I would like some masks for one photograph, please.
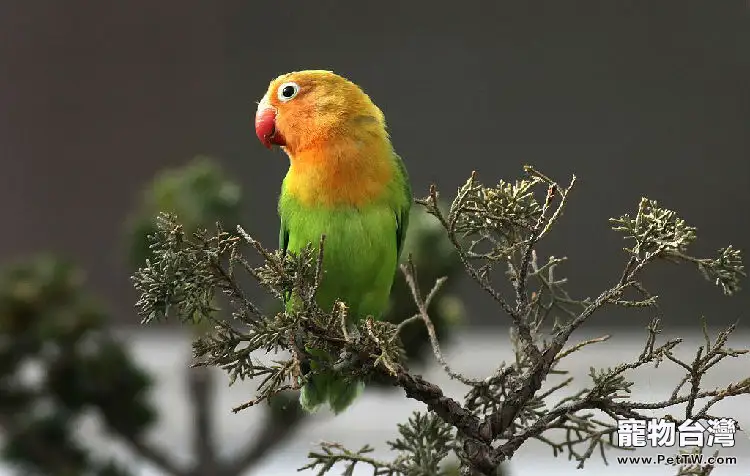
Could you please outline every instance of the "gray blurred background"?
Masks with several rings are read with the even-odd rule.
[[[100,2],[36,0],[0,2],[0,152],[2,159],[0,194],[6,231],[0,235],[0,255],[3,260],[44,248],[64,252],[84,263],[93,283],[116,310],[120,322],[135,322],[130,311],[134,299],[121,249],[122,223],[143,185],[158,170],[200,153],[219,157],[242,185],[247,203],[246,228],[271,244],[277,235],[275,200],[287,163],[281,151],[269,155],[255,139],[251,119],[270,79],[287,70],[330,68],[361,84],[385,112],[397,150],[407,161],[416,194],[422,196],[433,181],[449,197],[474,168],[487,181],[518,176],[522,165],[529,162],[563,182],[574,172],[581,180],[564,220],[548,244],[550,252],[568,254],[572,262],[564,268],[581,294],[592,294],[614,278],[623,260],[620,237],[608,230],[607,218],[634,209],[642,194],[675,208],[702,233],[696,252],[709,253],[727,243],[750,249],[750,73],[750,30],[744,2],[466,2],[442,9],[436,2],[211,2]],[[727,301],[695,273],[678,273],[666,265],[651,275],[660,285],[669,320],[688,324],[703,313],[716,323],[735,321],[749,305],[748,293]],[[475,303],[472,322],[498,322],[482,312],[490,302],[482,296]],[[598,320],[601,325],[626,324],[618,319]]]
[[[41,250],[63,253],[83,265],[91,285],[121,325],[137,325],[123,235],[124,222],[153,173],[201,154],[217,157],[243,187],[246,229],[270,245],[277,237],[275,202],[288,161],[279,150],[269,154],[258,142],[251,125],[256,103],[272,78],[286,71],[314,68],[330,69],[360,84],[385,112],[396,149],[406,159],[416,195],[423,196],[432,182],[449,197],[474,169],[486,182],[517,177],[527,162],[564,183],[573,172],[580,180],[566,214],[541,251],[571,258],[562,269],[577,296],[594,295],[618,277],[624,261],[621,236],[609,230],[607,218],[634,210],[643,194],[677,211],[700,232],[695,254],[708,255],[727,243],[750,251],[750,24],[745,1],[582,2],[399,2],[243,2],[238,0],[173,2],[17,1],[0,1],[0,205],[3,226],[0,235],[0,259],[3,263]],[[646,282],[660,293],[667,326],[694,326],[703,314],[716,326],[740,320],[740,329],[748,330],[749,292],[726,298],[698,274],[663,264],[649,271]],[[487,298],[466,283],[469,326],[506,324]],[[601,313],[592,324],[604,329],[625,325],[640,333],[650,315]],[[164,328],[127,331],[151,342]],[[228,413],[227,401],[216,411]]]

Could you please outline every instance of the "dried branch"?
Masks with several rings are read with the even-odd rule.
[[[353,452],[335,443],[324,443],[320,452],[311,452],[309,468],[324,474],[342,462],[350,475],[356,465],[369,465],[377,475],[437,475],[442,460],[452,453],[459,458],[463,475],[490,475],[531,438],[549,444],[555,455],[566,453],[582,467],[597,451],[606,459],[606,450],[619,447],[614,438],[619,418],[645,419],[644,410],[662,410],[687,402],[685,419],[708,418],[713,405],[724,398],[750,394],[750,376],[718,389],[703,389],[703,375],[727,357],[739,358],[748,351],[726,347],[733,325],[711,340],[704,328],[706,342],[687,363],[673,353],[682,340],[674,339],[657,344],[660,329],[658,298],[639,281],[642,270],[659,259],[693,264],[728,295],[736,292],[745,273],[739,252],[730,246],[720,250],[718,258],[700,258],[688,254],[697,232],[675,213],[644,197],[633,217],[627,214],[612,220],[613,228],[631,242],[621,275],[594,299],[574,299],[565,288],[567,283],[558,270],[566,258],[539,259],[537,246],[561,217],[576,179],[565,188],[529,166],[526,179],[484,187],[474,173],[458,192],[446,214],[438,206],[438,191],[433,185],[427,198],[417,201],[439,222],[468,274],[510,318],[515,361],[503,364],[485,379],[471,379],[453,371],[442,354],[428,306],[444,281],[439,280],[425,298],[419,288],[415,265],[410,261],[401,268],[418,313],[395,324],[369,318],[349,323],[346,304],[338,302],[330,309],[321,309],[314,298],[322,271],[324,240],[297,253],[270,252],[239,227],[237,236],[222,231],[185,236],[174,217],[163,216],[153,247],[154,259],[134,277],[141,296],[137,308],[146,321],[171,314],[183,319],[213,319],[212,298],[219,290],[229,297],[241,329],[217,321],[215,332],[194,344],[203,365],[217,365],[227,370],[232,378],[260,378],[258,396],[239,409],[253,406],[305,381],[300,369],[334,370],[354,379],[374,377],[402,388],[406,396],[426,404],[428,415],[417,414],[399,429],[402,437],[389,445],[399,455],[391,461],[372,459],[370,445]],[[589,385],[571,392],[573,380],[563,367],[569,357],[610,336],[569,344],[572,334],[606,306],[654,310],[658,316],[649,324],[644,348],[635,358],[608,369],[591,368]],[[399,336],[406,325],[419,321],[425,326],[435,357],[447,374],[469,388],[462,402],[449,397],[437,386],[409,370]],[[634,383],[629,375],[647,365],[658,366],[666,361],[686,371],[676,388],[660,402],[637,402],[629,399]],[[237,285],[236,273],[245,271],[274,297],[296,299],[294,310],[266,316]],[[268,363],[251,357],[256,350],[287,356]],[[241,250],[248,245],[261,260],[260,266],[252,266]],[[498,270],[503,270],[509,286],[496,285]],[[544,384],[550,375],[563,375],[562,383]],[[514,307],[505,296],[506,291],[515,294]],[[696,410],[697,400],[709,399],[702,408]]]
[[[417,285],[417,272],[410,257],[407,265],[401,265],[401,270],[404,275],[413,297],[419,311],[418,315],[426,327],[435,356],[445,371],[450,377],[459,381],[464,384],[470,386],[478,383],[464,376],[453,371],[448,364],[442,354],[433,323],[428,314],[427,309],[433,296],[435,295],[444,282],[444,279],[438,280],[426,299],[423,299]]]

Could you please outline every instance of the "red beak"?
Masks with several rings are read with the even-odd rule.
[[[255,129],[257,137],[264,146],[270,149],[273,144],[283,145],[283,141],[276,130],[276,111],[273,107],[261,104],[256,113],[255,120]]]

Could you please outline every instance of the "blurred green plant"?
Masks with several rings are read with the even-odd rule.
[[[108,317],[83,288],[83,274],[73,264],[48,256],[41,256],[10,267],[0,277],[0,427],[4,435],[3,457],[25,475],[77,475],[122,476],[132,474],[113,458],[95,454],[79,436],[77,429],[84,414],[93,411],[99,415],[106,429],[133,447],[139,446],[145,433],[155,421],[156,413],[146,398],[151,386],[151,379],[130,357],[120,344],[103,329]]]
[[[160,212],[167,212],[179,216],[187,231],[191,232],[206,226],[212,226],[218,221],[225,225],[236,224],[241,221],[241,190],[239,185],[230,179],[214,159],[204,156],[197,156],[184,166],[167,169],[157,174],[149,185],[144,188],[141,199],[129,220],[128,227],[127,242],[130,249],[130,262],[136,268],[140,266],[151,256],[149,237],[157,231],[156,218]]]

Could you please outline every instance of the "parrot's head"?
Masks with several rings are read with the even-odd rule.
[[[284,74],[271,81],[267,91],[259,103],[255,118],[255,128],[257,136],[263,145],[270,148],[275,144],[281,146],[290,154],[323,144],[334,144],[337,138],[365,140],[367,135],[387,137],[383,113],[358,86],[333,72],[320,70],[308,70]]]

